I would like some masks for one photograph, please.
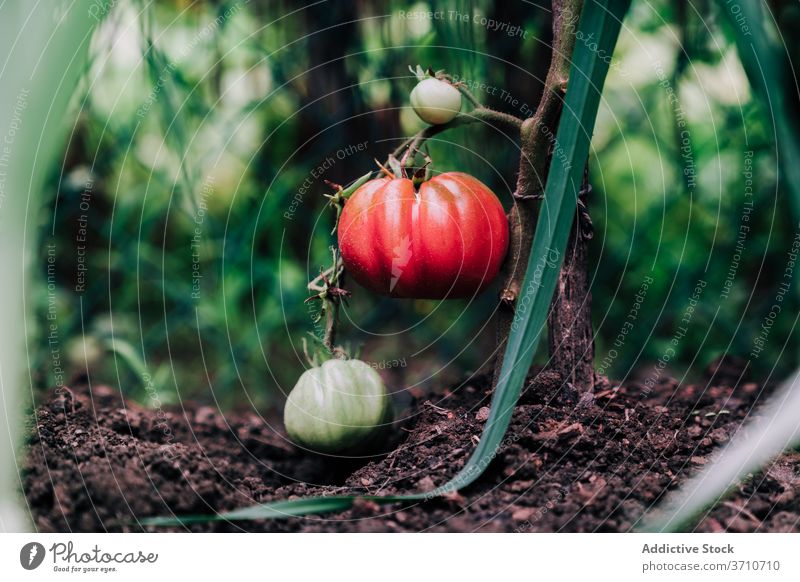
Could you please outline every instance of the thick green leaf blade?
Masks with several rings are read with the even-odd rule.
[[[549,171],[542,211],[539,216],[531,254],[496,391],[493,396],[490,415],[478,445],[464,467],[452,480],[429,492],[387,497],[365,496],[360,498],[380,503],[420,501],[454,492],[474,482],[485,470],[500,448],[547,320],[547,315],[570,232],[602,89],[609,66],[607,60],[599,58],[598,54],[612,55],[630,0],[586,0],[581,15],[578,38],[592,39],[592,43],[576,42],[563,112],[556,138],[568,161],[554,158]],[[357,499],[352,496],[329,496],[264,504],[214,516],[192,518],[195,522],[225,519],[264,519],[304,515],[347,509]],[[182,518],[157,518],[146,521],[146,525],[179,525]]]
[[[92,13],[101,6],[90,0],[78,0],[68,3],[36,2],[0,2],[0,49],[5,63],[0,70],[0,122],[5,160],[2,168],[4,187],[0,189],[0,262],[5,270],[0,282],[3,307],[0,311],[0,532],[30,530],[30,515],[22,510],[18,472],[20,437],[24,407],[23,393],[32,394],[32,383],[24,349],[26,331],[30,329],[30,320],[25,320],[34,298],[29,285],[33,264],[34,235],[40,227],[41,196],[46,177],[74,120],[68,115],[70,102],[86,71],[92,34],[102,15]]]
[[[283,519],[306,515],[343,511],[351,508],[356,501],[360,500],[381,503],[388,503],[407,502],[422,499],[427,495],[398,495],[386,496],[364,495],[331,495],[278,501],[251,506],[229,512],[225,512],[214,515],[192,515],[186,516],[146,518],[138,521],[141,525],[150,526],[170,526],[217,521],[227,521],[269,519]]]
[[[150,526],[167,526],[184,525],[214,521],[226,521],[264,519],[278,519],[318,513],[342,511],[350,508],[358,497],[354,496],[329,496],[327,497],[312,497],[293,500],[287,500],[252,506],[212,516],[202,515],[171,517],[159,517],[140,520],[141,525]]]

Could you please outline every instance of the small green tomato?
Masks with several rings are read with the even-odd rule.
[[[428,78],[419,82],[411,92],[410,101],[415,112],[425,122],[434,125],[447,123],[456,117],[462,106],[461,94],[458,89],[448,82],[434,78]]]
[[[391,403],[383,382],[378,373],[363,361],[333,359],[304,372],[289,395],[284,410],[284,422],[288,435],[297,444],[320,453],[355,453],[370,448],[392,420]]]

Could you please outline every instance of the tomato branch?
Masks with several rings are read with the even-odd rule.
[[[462,94],[474,107],[479,108],[483,106],[478,99],[471,92],[464,83],[455,82],[454,85]]]
[[[513,115],[501,112],[483,106],[479,106],[468,112],[459,114],[451,121],[445,124],[428,126],[416,134],[403,141],[391,155],[396,158],[403,156],[403,160],[411,160],[427,140],[447,130],[474,123],[481,123],[510,130],[516,133],[520,132],[525,121]]]
[[[325,315],[325,325],[322,343],[331,355],[336,355],[336,349],[335,345],[338,320],[339,306],[342,300],[346,300],[350,293],[342,288],[345,270],[343,262],[337,251],[332,248],[333,260],[333,265],[326,270],[322,270],[318,276],[310,282],[307,287],[309,291],[317,293],[305,301],[320,300],[322,304],[320,318]]]
[[[544,93],[534,115],[523,122],[520,130],[521,148],[520,163],[516,190],[514,194],[515,203],[509,215],[510,229],[509,251],[505,267],[506,276],[500,297],[501,303],[498,314],[497,337],[497,357],[494,370],[494,386],[496,386],[503,360],[503,347],[507,341],[514,313],[514,306],[518,297],[528,262],[538,214],[537,199],[541,198],[545,186],[548,164],[552,150],[559,145],[554,141],[566,90],[575,40],[575,33],[582,6],[582,0],[554,0],[552,4],[553,40],[551,61],[545,81]]]

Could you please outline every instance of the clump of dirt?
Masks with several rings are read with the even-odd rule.
[[[371,458],[346,460],[321,457],[298,450],[287,441],[278,424],[251,413],[224,415],[211,407],[185,404],[180,408],[156,411],[142,408],[108,387],[77,386],[59,391],[35,411],[28,428],[28,452],[22,485],[38,531],[142,531],[139,519],[151,516],[209,514],[271,500],[341,493],[391,494],[432,489],[454,475],[464,464],[478,441],[488,415],[490,377],[478,376],[450,389],[416,394],[398,426],[391,450]],[[561,381],[554,373],[537,371],[530,378],[500,449],[478,482],[450,497],[416,504],[379,506],[365,501],[342,513],[272,521],[210,522],[179,528],[195,531],[518,531],[631,531],[646,511],[703,465],[714,450],[728,441],[764,394],[760,385],[744,381],[737,362],[725,361],[712,364],[706,382],[684,385],[665,377],[652,387],[631,381],[621,386],[606,381],[593,396],[575,405],[558,404]],[[800,527],[800,453],[781,455],[764,473],[751,477],[696,525],[695,531],[798,531]]]

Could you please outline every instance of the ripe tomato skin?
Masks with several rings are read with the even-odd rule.
[[[470,297],[485,288],[497,275],[508,248],[508,222],[501,203],[488,187],[472,176],[458,172],[449,172],[437,176],[421,184],[416,192],[411,180],[385,177],[369,181],[358,189],[346,202],[338,225],[338,241],[345,267],[358,283],[376,293],[395,297],[437,299]]]

